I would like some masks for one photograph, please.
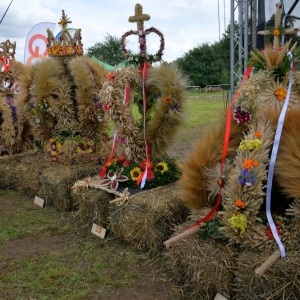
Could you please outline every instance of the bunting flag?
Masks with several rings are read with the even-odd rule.
[[[48,56],[47,45],[48,44],[47,37],[47,29],[50,29],[53,33],[55,28],[55,23],[45,22],[41,22],[43,23],[39,23],[32,27],[28,34],[26,38],[24,53],[24,64],[28,66]]]

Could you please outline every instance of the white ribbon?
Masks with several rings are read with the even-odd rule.
[[[283,245],[277,232],[276,226],[272,217],[271,212],[271,199],[272,183],[276,159],[278,151],[282,130],[286,112],[288,107],[291,90],[292,84],[293,75],[293,71],[291,69],[290,73],[289,84],[287,94],[284,105],[280,114],[274,140],[270,161],[268,175],[267,183],[266,200],[266,212],[268,221],[273,235],[280,249],[281,257],[282,258],[286,256],[285,249]]]

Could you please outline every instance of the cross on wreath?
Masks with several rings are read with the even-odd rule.
[[[297,33],[300,29],[300,28],[288,28],[286,29],[281,26],[282,8],[281,2],[276,4],[275,22],[275,26],[273,29],[269,30],[260,31],[256,34],[261,35],[273,35],[274,37],[273,45],[273,49],[275,49],[279,48],[279,38],[281,35],[292,34],[297,34]]]
[[[149,62],[150,64],[157,61],[160,61],[162,58],[164,47],[165,44],[163,34],[156,28],[152,27],[148,29],[144,30],[144,21],[150,20],[150,15],[146,14],[143,14],[143,7],[139,4],[135,4],[135,15],[129,17],[128,21],[132,23],[137,23],[137,31],[130,30],[124,34],[121,38],[121,47],[122,51],[130,63],[137,65],[141,65],[145,61]],[[146,49],[146,35],[153,32],[157,34],[160,38],[160,48],[156,54],[147,54]],[[126,37],[132,35],[138,35],[139,38],[140,52],[137,56],[128,52],[125,46]]]

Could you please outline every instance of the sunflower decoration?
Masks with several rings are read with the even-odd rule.
[[[162,161],[158,163],[155,168],[155,171],[160,172],[162,174],[164,174],[167,170],[168,172],[168,166],[166,162]]]
[[[280,112],[284,104],[285,100],[287,96],[287,91],[288,89],[287,84],[278,80],[272,83],[263,90],[260,97],[259,98],[259,103],[258,103],[261,109],[268,110],[275,110],[278,112]],[[289,104],[289,108],[297,106],[299,106],[299,101],[297,101],[297,96],[294,91],[290,95]]]
[[[134,168],[130,170],[130,176],[131,180],[136,181],[137,181],[142,174],[142,170],[138,167],[134,167]]]
[[[112,171],[116,173],[122,167],[122,174],[128,177],[128,181],[124,182],[120,182],[123,188],[130,187],[136,189],[138,189],[137,182],[141,177],[147,166],[147,175],[144,189],[149,189],[168,184],[174,182],[179,179],[181,175],[181,171],[179,167],[179,161],[175,158],[170,157],[167,155],[165,155],[159,160],[152,161],[145,159],[140,162],[141,163],[129,161],[125,154],[121,154],[114,159],[113,158],[114,163],[109,165],[106,172]]]

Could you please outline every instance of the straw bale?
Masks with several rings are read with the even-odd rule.
[[[288,299],[292,300],[300,299],[300,271],[299,248],[300,247],[289,250],[285,258],[277,260],[264,274],[262,277],[255,277],[254,270],[262,264],[272,253],[266,250],[263,252],[259,252],[255,250],[245,250],[238,255],[236,263],[237,265],[235,271],[235,278],[233,286],[233,290],[236,292],[233,299],[243,300],[254,299],[273,299],[271,300]]]
[[[71,194],[71,188],[76,181],[84,178],[90,176],[92,176],[98,173],[100,169],[99,166],[88,165],[86,166],[72,166],[57,165],[53,166],[47,166],[42,172],[40,176],[40,186],[37,195],[45,200],[47,204],[53,203],[55,207],[66,210],[70,211],[76,209],[72,201]]]
[[[114,195],[106,192],[99,189],[91,188],[86,188],[84,189],[77,189],[72,192],[71,195],[72,200],[75,206],[78,207],[78,211],[75,212],[76,217],[78,217],[81,222],[90,225],[94,223],[103,227],[106,228],[108,224],[109,206],[110,206],[109,201],[113,199]]]
[[[109,219],[110,223],[109,228],[115,236],[130,243],[137,249],[148,251],[149,255],[156,255],[163,247],[163,241],[170,237],[172,228],[174,224],[178,224],[184,222],[189,212],[182,204],[179,194],[179,188],[176,183],[159,187],[149,190],[140,192],[129,197],[129,201],[121,204],[122,205],[111,204]]]
[[[14,169],[15,177],[17,182],[16,186],[16,190],[29,196],[35,196],[39,188],[39,177],[42,171],[45,166],[38,160],[36,155],[30,155],[28,156],[24,156]]]
[[[0,156],[0,188],[5,188],[16,189],[19,180],[16,176],[16,170],[19,165],[22,161],[28,157],[30,157],[33,155],[34,151],[30,151],[32,152],[18,154],[10,155]]]
[[[235,256],[238,249],[228,245],[224,242],[218,241],[211,239],[201,240],[198,235],[194,235],[188,237],[166,249],[165,255],[167,267],[171,270],[177,283],[183,291],[189,294],[196,299],[207,300],[214,299],[215,295],[218,293],[229,299],[231,295],[231,286],[234,276],[233,270],[235,263]],[[194,211],[187,222],[175,227],[175,236],[183,232],[192,226],[195,222],[199,220],[199,211],[197,216]]]

